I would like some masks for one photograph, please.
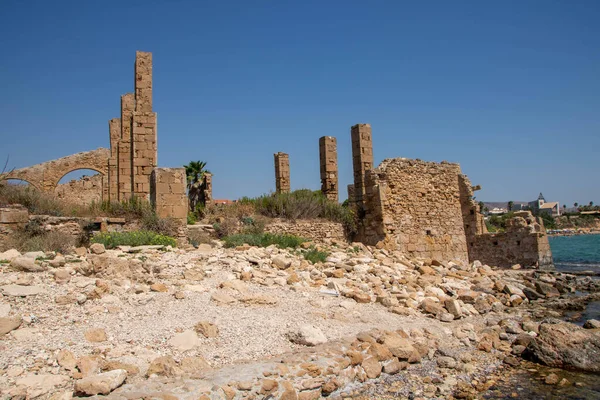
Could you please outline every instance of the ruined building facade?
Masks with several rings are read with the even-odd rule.
[[[509,267],[515,264],[544,268],[552,266],[552,257],[549,244],[542,221],[527,212],[518,213],[508,222],[506,232],[493,234],[488,232],[478,204],[473,199],[474,189],[467,177],[463,175],[458,164],[444,162],[438,163],[402,158],[386,159],[375,169],[368,168],[363,161],[365,152],[371,155],[367,160],[372,160],[372,144],[366,152],[365,145],[355,145],[358,127],[365,125],[357,125],[352,128],[354,171],[353,200],[359,217],[359,231],[355,239],[371,245],[400,251],[415,257],[432,258],[442,262],[456,260],[464,262],[479,260],[484,263],[501,267]],[[361,130],[360,140],[364,143],[371,143],[370,128]]]

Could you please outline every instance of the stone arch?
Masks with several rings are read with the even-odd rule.
[[[10,184],[11,182],[9,181],[14,180],[25,182],[35,189],[38,190],[40,190],[40,188],[34,184],[34,183],[22,178],[11,176],[13,175],[9,175],[4,182],[8,183]]]
[[[108,172],[108,160],[110,156],[110,150],[104,148],[100,148],[95,150],[79,153],[27,167],[14,170],[2,176],[26,181],[41,190],[48,192],[53,192],[61,178],[70,172],[80,169],[88,169],[96,171],[103,175],[103,198],[107,198],[108,186],[107,178]]]

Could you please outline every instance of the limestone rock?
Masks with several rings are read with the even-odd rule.
[[[5,285],[0,287],[0,289],[4,295],[9,296],[21,297],[32,296],[42,293],[43,289],[39,286],[29,286],[9,285]]]
[[[584,329],[576,325],[557,320],[553,320],[548,323],[541,323],[539,330],[539,335],[530,342],[524,354],[524,356],[532,359],[546,365],[553,367],[577,369],[592,372],[600,372],[600,330],[592,329]]]
[[[408,367],[408,363],[398,361],[398,359],[393,359],[383,367],[383,372],[392,375],[397,373],[401,370],[407,369]]]
[[[201,371],[211,369],[210,365],[201,355],[196,357],[186,357],[181,360],[180,367],[183,372],[187,374],[196,374]]]
[[[317,327],[313,325],[303,325],[297,330],[288,334],[289,338],[292,342],[308,346],[313,346],[327,342],[327,339],[323,332]]]
[[[108,394],[123,384],[127,376],[127,371],[122,369],[116,369],[118,370],[113,370],[96,375],[81,379],[75,382],[75,392],[78,394],[87,395]]]
[[[14,317],[10,318],[0,318],[0,336],[3,336],[9,332],[13,330],[18,328],[21,325],[22,321],[20,317]]]
[[[180,374],[181,372],[174,359],[170,356],[165,356],[154,359],[151,363],[146,373],[147,376],[150,376],[154,374],[161,376],[172,377]]]
[[[224,304],[228,304],[235,303],[237,300],[233,297],[223,291],[215,291],[211,296],[211,300],[217,303]]]
[[[362,368],[364,369],[366,374],[369,379],[374,379],[378,377],[381,373],[382,367],[377,358],[373,357],[367,357],[361,364]]]
[[[66,269],[59,269],[54,271],[54,278],[57,284],[64,284],[69,282],[71,278],[71,276],[70,272]]]
[[[95,329],[90,329],[86,331],[84,335],[86,339],[90,342],[95,343],[103,342],[107,340],[107,335],[104,329],[98,328],[93,328]]]
[[[546,297],[549,298],[554,297],[558,297],[560,296],[560,292],[555,287],[550,284],[539,281],[536,281],[535,284],[537,291],[542,294]]]
[[[0,318],[3,318],[8,316],[11,309],[11,308],[10,304],[2,303],[0,303]]]
[[[196,332],[202,335],[207,338],[213,338],[218,336],[219,332],[218,327],[214,324],[207,321],[201,321],[196,324],[194,328]]]
[[[21,253],[17,250],[15,249],[11,249],[4,252],[0,253],[0,261],[11,261],[16,258],[21,256]]]
[[[168,288],[165,284],[161,283],[155,283],[150,286],[150,290],[154,292],[168,292]]]
[[[184,272],[184,278],[187,280],[195,281],[199,281],[203,280],[205,276],[205,272],[203,270],[199,269],[189,269]]]
[[[289,268],[291,265],[292,261],[283,257],[279,256],[272,258],[272,265],[278,269],[283,270]]]
[[[180,351],[184,351],[191,350],[199,344],[199,339],[197,335],[194,331],[190,330],[185,331],[174,335],[168,343],[175,348]]]
[[[22,256],[14,258],[11,262],[11,267],[19,271],[32,272],[40,272],[45,270],[46,268],[39,264],[36,264],[35,259],[29,257]]]
[[[77,363],[77,362],[73,354],[69,350],[63,349],[58,353],[57,357],[57,361],[59,365],[65,369],[70,371],[74,371],[76,369]]]
[[[457,300],[451,299],[447,299],[445,302],[446,309],[456,318],[460,318],[462,315],[462,310],[460,304]]]
[[[99,243],[93,243],[89,248],[91,253],[97,255],[102,254],[106,252],[105,246],[103,244]]]
[[[403,338],[396,334],[385,336],[383,343],[390,351],[393,355],[401,360],[409,360],[415,351],[415,349],[411,343],[408,339]]]
[[[29,375],[18,379],[15,383],[17,387],[24,388],[27,398],[31,399],[45,395],[54,392],[55,388],[64,385],[70,379],[66,376],[62,375],[38,374],[40,375]]]

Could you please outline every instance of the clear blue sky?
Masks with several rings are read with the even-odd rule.
[[[273,152],[290,153],[292,189],[319,187],[318,137],[326,135],[337,136],[342,198],[352,178],[350,126],[357,123],[371,123],[376,165],[385,158],[404,157],[457,162],[474,183],[484,186],[476,198],[487,201],[534,200],[541,190],[548,201],[599,203],[600,93],[600,1],[290,1],[3,1],[0,6],[0,158],[10,155],[11,167],[20,167],[108,145],[108,119],[119,116],[119,95],[133,90],[133,65],[136,50],[152,51],[154,56],[154,109],[158,114],[159,166],[179,166],[191,160],[205,160],[214,175],[214,197],[227,198],[259,195],[274,190]]]

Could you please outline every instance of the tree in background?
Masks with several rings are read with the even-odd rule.
[[[508,210],[509,212],[512,211],[514,204],[514,202],[513,201],[509,201],[508,204]]]
[[[204,175],[211,172],[205,169],[206,162],[198,160],[199,161],[189,161],[191,162],[183,167],[186,169],[188,197],[188,201],[191,212],[195,211],[197,206],[203,200],[203,191]]]

